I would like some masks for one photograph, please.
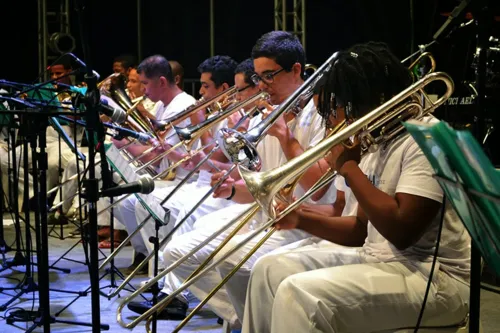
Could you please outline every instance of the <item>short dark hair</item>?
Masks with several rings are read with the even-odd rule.
[[[139,65],[137,69],[138,74],[144,73],[145,76],[150,79],[154,78],[158,78],[162,76],[165,77],[168,82],[175,85],[175,82],[170,64],[166,58],[160,55],[154,55],[144,59]]]
[[[72,68],[72,59],[70,56],[66,56],[66,55],[61,57],[52,63],[50,66],[61,65],[63,66],[65,70],[73,69]]]
[[[182,88],[184,84],[184,69],[182,65],[177,61],[173,60],[170,60],[169,63],[171,67],[172,71],[172,76],[175,78],[175,76],[179,75],[180,79],[180,82],[179,84]],[[175,83],[175,79],[174,80]]]
[[[252,54],[251,55],[253,59],[264,57],[272,59],[279,65],[287,71],[290,71],[295,63],[299,63],[301,66],[301,77],[304,78],[304,70],[306,58],[304,50],[298,38],[290,32],[280,31],[272,31],[265,34],[258,39],[252,50]]]
[[[201,63],[198,67],[198,73],[211,73],[211,79],[215,84],[216,88],[220,86],[224,83],[226,83],[230,86],[234,86],[234,71],[237,66],[237,62],[230,57],[218,55],[207,59]]]
[[[234,73],[237,74],[243,74],[245,83],[249,84],[252,87],[256,86],[254,85],[256,84],[252,81],[251,76],[255,73],[254,70],[253,59],[249,58],[238,64],[236,68]]]
[[[370,42],[362,44],[356,44],[346,51],[341,51],[332,69],[329,73],[320,94],[318,111],[326,122],[334,109],[339,105],[346,109],[346,116],[356,118],[361,117],[373,109],[381,105],[398,93],[412,84],[412,78],[409,71],[391,51],[386,44],[377,42]]]
[[[120,62],[125,69],[131,68],[135,68],[137,65],[137,59],[135,56],[128,54],[124,54],[119,56],[114,59],[114,62]]]

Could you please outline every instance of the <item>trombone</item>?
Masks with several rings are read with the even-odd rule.
[[[228,101],[232,102],[237,91],[236,87],[234,86],[223,91],[207,101],[202,97],[189,107],[175,115],[163,121],[153,120],[149,121],[152,125],[152,130],[156,135],[158,143],[135,158],[140,159],[150,153],[161,145],[164,139],[160,132],[164,132],[165,134],[173,127],[194,114],[204,109],[211,110],[220,110],[223,106],[227,106]]]
[[[273,225],[291,211],[297,207],[318,190],[333,180],[336,175],[336,172],[329,172],[322,176],[320,180],[300,198],[278,215],[272,208],[272,203],[275,196],[284,185],[292,182],[312,165],[329,152],[332,147],[345,142],[354,135],[360,135],[361,142],[364,152],[371,151],[370,147],[386,143],[402,134],[404,128],[400,123],[411,118],[419,119],[431,113],[448,99],[453,92],[454,86],[452,79],[446,74],[437,72],[427,75],[382,105],[307,151],[278,168],[264,172],[259,173],[243,165],[239,165],[239,171],[256,200],[252,208],[261,207],[270,218],[265,224],[247,236],[244,240],[227,252],[219,259],[185,282],[174,292],[132,322],[125,325],[121,317],[121,313],[117,313],[117,319],[123,327],[131,328],[136,326],[138,322],[150,316],[164,307],[175,297],[201,278],[207,272],[211,270],[236,252],[245,244]],[[234,268],[226,278],[200,303],[205,304],[260,246],[274,232],[275,228],[271,228],[256,245]],[[423,90],[429,83],[441,80],[446,86],[446,92],[434,102],[427,95]],[[419,104],[420,96],[428,102],[427,106],[424,108]],[[247,211],[231,221],[233,222],[245,216]],[[183,326],[190,318],[186,318],[177,329]],[[148,283],[148,287],[158,280],[154,279]],[[123,306],[118,308],[122,310]]]
[[[184,128],[184,135],[182,143],[188,144],[187,148],[190,148],[193,143],[205,132],[237,111],[260,100],[268,100],[268,94],[264,92],[259,92],[245,100],[214,116],[199,124]],[[207,161],[219,147],[217,144],[189,173],[162,201],[161,205],[168,201],[187,181],[194,173],[196,173],[203,163]],[[100,266],[101,270],[112,258],[114,258],[127,242],[127,240],[140,231],[147,222],[151,216],[147,216],[127,238],[127,239],[118,246],[115,251],[106,258]],[[129,276],[123,281],[121,285],[117,287],[113,294],[117,294],[149,260],[154,254],[152,253],[147,256]],[[175,166],[180,165],[209,146],[213,144],[211,141],[210,143],[198,149],[194,152],[176,163]],[[187,219],[184,219],[160,242],[160,248],[167,242],[169,238],[182,224]],[[193,211],[212,193],[212,189],[190,210]],[[246,113],[244,117],[252,117],[256,112],[256,106]],[[98,215],[122,200],[121,198],[98,213]],[[226,174],[226,178],[235,167],[235,165]],[[222,184],[225,179],[221,179],[218,184]],[[188,213],[185,218],[187,218],[191,213]]]
[[[417,66],[427,57],[430,62],[430,67],[427,73],[425,74],[429,74],[436,71],[436,63],[435,59],[432,54],[432,53],[426,51],[426,52],[421,53],[417,59],[410,64],[409,69],[414,80],[416,77],[415,71],[417,70]]]
[[[261,122],[256,126],[244,134],[240,133],[233,129],[221,129],[218,135],[218,140],[224,153],[229,160],[236,164],[245,166],[253,170],[260,170],[261,166],[261,162],[257,152],[256,146],[262,139],[272,125],[276,122],[279,117],[288,112],[300,112],[301,105],[308,102],[313,97],[314,88],[321,80],[326,73],[329,72],[334,62],[338,56],[338,52],[336,52],[316,70],[311,74],[303,84],[282,103],[276,108]]]
[[[244,101],[240,102],[221,113],[213,117],[209,118],[203,122],[196,125],[192,125],[181,129],[174,126],[176,133],[180,138],[180,142],[170,148],[165,152],[159,155],[135,171],[138,172],[149,166],[155,162],[163,158],[176,149],[182,146],[189,152],[191,152],[191,154],[173,164],[159,174],[153,177],[153,179],[161,178],[180,165],[185,162],[193,156],[199,153],[212,144],[212,142],[199,148],[192,152],[191,151],[193,144],[208,130],[231,115],[233,113],[244,107],[261,99],[267,98],[267,93],[261,93],[256,94]],[[108,209],[115,206],[131,194],[129,194],[115,201],[110,205],[99,212],[98,215]]]

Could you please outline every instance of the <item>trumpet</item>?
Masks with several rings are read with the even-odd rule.
[[[208,300],[244,263],[274,231],[273,225],[283,217],[301,204],[318,190],[333,180],[336,175],[336,172],[328,172],[300,198],[294,202],[278,215],[272,207],[273,200],[285,184],[292,183],[312,165],[322,158],[335,146],[343,143],[353,136],[360,135],[364,153],[372,151],[379,145],[392,141],[403,133],[402,121],[410,119],[419,119],[431,113],[450,97],[454,89],[453,81],[447,74],[436,72],[427,75],[404,90],[385,103],[361,118],[325,139],[296,158],[292,159],[282,166],[265,172],[257,172],[243,165],[238,166],[241,175],[257,202],[251,208],[261,207],[266,214],[270,217],[267,222],[250,234],[241,242],[227,252],[219,259],[182,284],[178,289],[125,327],[133,327],[141,320],[150,316],[164,307],[175,297],[201,278],[208,272],[231,256],[245,244],[260,234],[265,230],[271,228],[257,244],[234,268],[230,273],[200,304],[205,304]],[[435,101],[431,100],[424,91],[425,87],[432,82],[440,81],[446,85],[446,92]],[[427,102],[425,108],[419,103],[422,99]],[[232,222],[240,218],[247,217],[243,214],[236,218]],[[182,326],[187,322],[188,318],[179,325]]]

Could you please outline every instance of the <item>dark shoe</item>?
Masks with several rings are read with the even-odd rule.
[[[134,261],[130,266],[126,268],[121,270],[124,274],[128,275],[132,273],[146,257],[146,255],[140,253],[135,256]],[[136,273],[140,275],[148,274],[148,264],[146,264]]]
[[[161,312],[157,313],[157,319],[174,320],[182,320],[186,317],[188,306],[189,305],[185,303],[176,298],[174,298]],[[152,301],[145,301],[143,302],[130,302],[128,305],[128,309],[138,314],[142,314],[149,310],[153,305]],[[165,298],[169,295],[162,292],[158,294],[158,302]]]
[[[55,213],[52,213],[47,216],[47,224],[50,225],[67,225],[68,223],[68,219],[62,214],[60,214],[56,217]]]

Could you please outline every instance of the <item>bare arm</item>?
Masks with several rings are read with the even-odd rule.
[[[438,212],[441,204],[439,202],[419,196],[403,193],[398,193],[393,197],[375,187],[359,168],[357,164],[353,161],[347,161],[341,169],[341,173],[347,180],[360,206],[366,214],[369,220],[381,234],[399,249],[404,249],[412,245],[419,239]]]
[[[361,218],[355,216],[343,217],[330,217],[310,212],[306,212],[300,208],[292,212],[276,223],[277,229],[282,230],[298,228],[318,237],[325,239],[340,245],[351,246],[361,246],[367,234],[366,222]]]

